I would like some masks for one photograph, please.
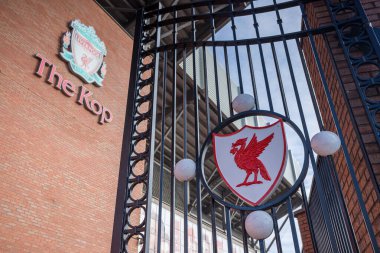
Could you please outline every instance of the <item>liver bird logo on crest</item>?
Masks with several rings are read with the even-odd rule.
[[[287,152],[287,148],[284,127],[282,120],[278,121],[270,125],[262,127],[256,127],[246,126],[230,134],[213,134],[213,140],[214,156],[217,168],[221,176],[228,186],[236,195],[250,204],[255,206],[261,203],[270,196],[282,179],[286,164]]]
[[[240,169],[244,170],[247,174],[243,182],[235,186],[237,187],[248,186],[254,184],[262,184],[262,181],[258,181],[258,174],[260,174],[262,178],[268,181],[271,181],[271,178],[267,170],[264,165],[259,158],[261,154],[273,139],[274,133],[273,133],[258,143],[256,134],[255,133],[248,145],[246,147],[247,138],[243,138],[238,140],[232,144],[230,153],[234,155],[234,160],[236,164]],[[252,173],[254,174],[254,180],[250,182],[246,182]]]

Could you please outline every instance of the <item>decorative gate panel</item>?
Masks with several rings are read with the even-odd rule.
[[[324,60],[336,61],[328,51],[320,54],[319,41],[328,34],[337,34],[340,40],[342,23],[336,23],[334,14],[323,25],[317,26],[310,20],[308,8],[315,2],[322,4],[324,9],[335,12],[335,3],[323,3],[309,0],[280,2],[219,0],[177,4],[164,8],[156,4],[139,11],[137,15],[133,61],[126,118],[112,248],[113,252],[302,252],[302,244],[294,212],[301,209],[305,211],[314,252],[321,248],[320,230],[311,217],[310,207],[323,224],[326,247],[330,252],[343,252],[361,250],[360,238],[367,238],[368,250],[379,251],[374,229],[370,218],[352,159],[339,114],[341,105],[334,104],[335,93],[330,88],[328,75],[340,76],[334,71],[325,71]],[[284,176],[268,198],[254,207],[237,195],[218,171],[213,149],[213,134],[233,135],[246,125],[256,128],[266,128],[279,120],[283,122],[288,149]],[[336,176],[332,161],[339,156],[347,168],[359,209],[358,213],[365,224],[365,234],[358,239],[352,218],[348,215],[349,203],[342,197],[343,185]],[[337,154],[327,159],[330,166],[317,166],[316,156],[311,147],[310,137],[326,128],[326,118],[330,120],[327,128],[337,133],[342,145]],[[266,239],[254,239],[247,234],[245,224],[248,213],[261,210],[268,212],[273,221],[273,233]],[[177,162],[188,158],[196,163],[196,175],[194,179],[182,182],[178,181],[174,172]],[[253,108],[238,113],[234,100],[240,94],[251,94]],[[246,182],[250,175],[247,169],[247,178],[238,187],[251,187],[252,191],[272,178],[262,172],[258,181]],[[314,179],[312,192],[320,204],[316,212],[314,202],[309,205],[308,200],[312,174]],[[238,142],[235,142],[230,154],[231,159],[236,159]],[[339,194],[326,194],[327,185],[335,188]],[[320,105],[321,94],[317,92],[317,85],[325,98],[325,105]],[[344,228],[336,223],[337,217],[347,222]],[[369,122],[376,135],[376,125],[372,117]],[[327,170],[334,170],[333,185]],[[366,111],[371,116],[375,107],[371,105]],[[339,208],[328,206],[335,201],[339,202]],[[358,8],[360,2],[356,1],[350,8]],[[350,247],[342,246],[342,242],[349,243]],[[348,59],[347,64],[357,64]],[[272,153],[272,159],[277,159],[276,154]]]

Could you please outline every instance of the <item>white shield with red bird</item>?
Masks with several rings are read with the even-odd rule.
[[[213,141],[214,157],[218,171],[229,188],[242,199],[253,206],[259,205],[271,195],[281,181],[286,167],[287,149],[285,133],[283,121],[280,120],[270,125],[262,127],[245,126],[239,130],[229,134],[213,134]]]
[[[103,62],[103,53],[98,49],[83,35],[78,31],[75,28],[72,35],[71,44],[73,55],[74,60],[76,64],[82,68],[85,72],[91,75],[98,71]]]

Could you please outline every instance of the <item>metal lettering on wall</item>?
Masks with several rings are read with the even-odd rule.
[[[35,55],[40,61],[37,70],[35,74],[40,77],[43,77],[45,66],[49,66],[50,70],[46,80],[49,84],[53,84],[55,88],[61,91],[65,96],[71,97],[78,93],[78,96],[76,102],[81,105],[84,105],[85,108],[94,114],[99,116],[99,123],[102,124],[112,122],[113,116],[110,110],[104,106],[98,101],[92,98],[93,93],[89,90],[83,85],[79,86],[78,90],[76,85],[70,81],[66,79],[59,73],[57,71],[56,65],[52,64],[52,62],[45,57],[38,53]]]
[[[68,64],[71,71],[87,83],[93,83],[99,87],[104,85],[102,83],[106,75],[107,67],[104,61],[104,57],[107,53],[105,45],[96,34],[95,29],[91,26],[87,26],[83,24],[78,20],[74,20],[69,24],[73,31],[67,31],[62,38],[62,46],[60,55]],[[113,118],[111,111],[96,100],[92,98],[93,93],[83,85],[78,87],[70,81],[64,78],[57,70],[56,66],[44,56],[37,52],[36,56],[40,61],[37,71],[35,73],[37,76],[42,77],[45,66],[51,67],[46,81],[50,84],[53,84],[56,89],[61,90],[64,95],[71,97],[78,94],[76,102],[84,107],[92,113],[99,116],[99,123],[102,124],[111,122]]]

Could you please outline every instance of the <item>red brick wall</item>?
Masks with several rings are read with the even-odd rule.
[[[298,221],[298,225],[300,230],[301,237],[303,244],[303,253],[314,253],[313,245],[312,244],[312,240],[311,236],[307,219],[306,212],[304,209],[301,209],[294,214]]]
[[[349,150],[350,157],[355,169],[356,176],[359,182],[363,197],[379,244],[380,242],[380,203],[376,194],[374,185],[370,178],[369,172],[363,156],[363,153],[359,145],[359,136],[356,135],[349,115],[348,106],[344,100],[342,91],[339,86],[337,75],[334,71],[332,60],[328,54],[328,50],[322,36],[315,36],[315,40],[319,56],[321,60],[328,84],[343,132],[344,138]],[[380,176],[380,150],[370,126],[356,87],[354,83],[342,50],[339,45],[335,34],[329,34],[328,37],[339,70],[342,76],[343,84],[345,90],[352,108],[355,120],[359,127],[359,131],[362,138],[372,166],[376,174]],[[369,239],[361,212],[358,203],[352,180],[347,167],[342,150],[334,156],[337,171],[345,202],[348,209],[350,220],[353,225],[353,229],[361,252],[372,252]],[[308,40],[304,40],[303,47],[308,64],[318,102],[326,128],[332,131],[336,132],[327,101],[320,79]],[[307,13],[312,27],[317,27],[328,24],[330,21],[329,15],[323,1],[307,5]],[[380,7],[377,1],[363,1],[364,5],[370,15],[371,21],[378,24],[379,20]],[[374,14],[373,7],[378,13]]]
[[[0,106],[1,124],[0,169],[1,173],[0,188],[1,195],[0,206],[0,252],[109,252],[112,234],[116,190],[129,75],[132,46],[132,41],[127,35],[94,1],[84,0],[2,0],[0,4],[0,93],[1,99]],[[67,64],[59,56],[61,35],[68,29],[68,23],[74,19],[80,19],[84,24],[93,26],[99,36],[105,43],[108,53],[105,59],[108,72],[101,88],[86,83],[85,87],[94,93],[94,97],[113,112],[113,122],[102,125],[97,124],[98,117],[85,110],[83,106],[76,103],[76,97],[68,97],[34,74],[39,60],[33,56],[38,52],[50,59],[57,67],[57,71],[77,86],[83,85],[82,81],[68,70]]]
[[[367,16],[373,27],[380,27],[380,14],[379,10],[380,6],[380,2],[377,0],[362,0],[360,1],[365,11]]]

